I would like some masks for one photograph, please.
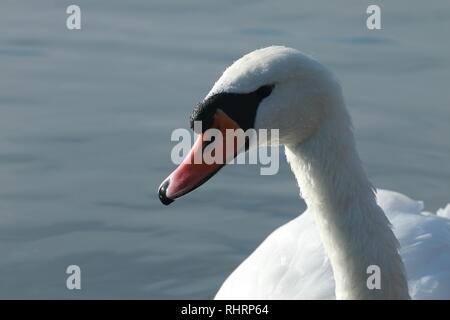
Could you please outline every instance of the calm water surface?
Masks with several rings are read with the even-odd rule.
[[[0,10],[0,298],[212,298],[224,279],[272,230],[304,211],[295,182],[282,156],[279,175],[260,177],[257,165],[227,167],[205,186],[168,207],[162,206],[156,196],[156,188],[174,167],[170,160],[170,134],[174,128],[188,127],[188,117],[194,105],[206,95],[213,83],[233,60],[254,49],[273,44],[292,46],[314,56],[332,69],[341,79],[354,124],[359,150],[371,179],[376,186],[400,191],[414,198],[425,201],[426,209],[434,210],[450,201],[450,104],[449,87],[450,45],[448,39],[450,8],[448,1],[375,1],[381,6],[383,31],[368,31],[365,26],[367,1],[350,0],[332,4],[328,1],[221,1],[101,1],[1,0]],[[75,2],[82,7],[82,31],[68,31],[65,27],[65,7]],[[76,292],[65,289],[65,268],[71,264],[80,265],[82,272],[82,290]]]

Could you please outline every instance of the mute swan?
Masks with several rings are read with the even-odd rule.
[[[382,190],[375,191],[365,174],[355,147],[350,118],[346,109],[340,86],[334,76],[320,63],[294,49],[278,46],[273,46],[251,52],[235,62],[226,70],[194,112],[191,120],[201,121],[205,128],[280,129],[279,144],[284,144],[286,156],[300,188],[300,193],[307,205],[307,210],[297,218],[274,231],[225,281],[215,298],[220,299],[407,299],[450,299],[450,206],[439,211],[439,215],[422,213],[423,205],[398,193]],[[205,182],[223,166],[217,165],[182,163],[159,187],[159,199],[166,205]],[[368,279],[372,274],[374,266],[379,267],[380,286],[368,288]],[[204,146],[201,133],[191,153]],[[400,255],[398,238],[401,244]]]

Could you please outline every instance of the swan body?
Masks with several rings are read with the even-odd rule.
[[[229,66],[194,112],[191,120],[200,121],[208,127],[222,129],[229,125],[233,128],[279,129],[279,143],[285,146],[286,156],[297,181],[301,196],[307,204],[306,212],[274,232],[229,277],[216,295],[216,299],[393,299],[426,298],[450,298],[450,219],[445,217],[450,209],[440,210],[440,216],[423,213],[421,204],[397,193],[374,189],[366,175],[356,150],[350,117],[347,111],[340,84],[331,72],[320,63],[294,49],[277,46],[252,51]],[[193,166],[186,162],[180,165],[159,187],[159,198],[166,205],[202,184],[219,170],[221,166],[204,164]],[[379,270],[378,285],[374,288],[368,285],[369,273],[374,267]],[[204,146],[201,132],[193,150]]]
[[[216,295],[215,299],[335,299],[335,287],[333,274],[329,258],[326,254],[311,212],[306,210],[303,214],[274,231],[225,281]],[[450,299],[450,205],[438,211],[438,215],[423,211],[423,202],[413,200],[397,192],[377,189],[377,202],[393,225],[394,232],[401,245],[400,253],[405,264],[410,296],[414,299]]]

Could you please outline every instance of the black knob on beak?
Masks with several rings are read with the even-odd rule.
[[[159,188],[158,195],[160,200],[164,205],[168,205],[174,201],[174,200],[167,197],[166,194],[167,189],[170,183],[170,179],[166,179],[160,186]]]

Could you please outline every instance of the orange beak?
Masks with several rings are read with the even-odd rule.
[[[239,154],[245,147],[245,142],[243,142],[235,136],[232,141],[227,141],[227,129],[235,130],[240,129],[239,125],[220,109],[217,109],[213,119],[213,123],[211,127],[220,131],[221,135],[220,141],[215,140],[214,142],[207,141],[206,132],[199,134],[192,148],[187,156],[183,161],[161,184],[159,188],[159,198],[163,204],[168,205],[176,199],[186,194],[195,189],[207,181],[227,163]],[[212,149],[222,150],[221,156],[219,152],[217,157],[215,162],[205,161],[205,156],[204,152],[206,147],[210,148],[213,143]],[[231,153],[229,147],[233,148]]]

